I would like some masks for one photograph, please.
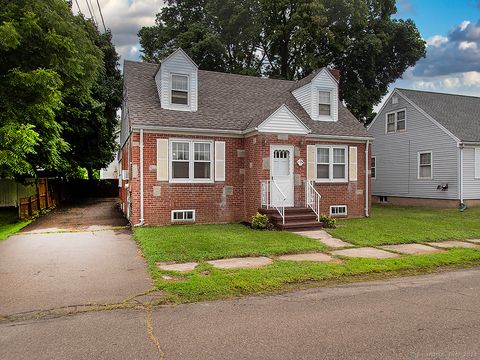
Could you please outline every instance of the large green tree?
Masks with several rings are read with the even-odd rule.
[[[65,97],[64,102],[65,106],[58,117],[64,129],[62,135],[70,145],[71,149],[66,156],[69,165],[72,170],[81,167],[87,169],[88,177],[93,179],[93,171],[106,167],[113,159],[116,150],[115,133],[118,126],[117,111],[122,101],[122,79],[118,64],[119,57],[112,42],[112,37],[110,31],[102,34],[94,23],[88,19],[80,18],[78,20],[83,22],[86,30],[91,40],[102,53],[103,61],[92,86],[90,96],[83,98],[78,98],[73,94]]]
[[[57,171],[65,169],[68,165],[64,156],[68,151],[69,145],[62,136],[62,126],[56,117],[64,107],[64,99],[68,96],[74,96],[80,99],[88,98],[102,62],[101,52],[90,39],[83,26],[72,13],[68,3],[63,0],[0,0],[0,176],[20,176],[33,175],[39,168]]]
[[[97,169],[104,167],[112,160],[115,148],[116,112],[121,103],[122,93],[121,75],[118,68],[118,56],[113,45],[110,31],[101,35],[94,23],[80,15],[72,15],[69,2],[62,0],[0,0],[0,176],[14,176],[18,177],[35,175],[36,169],[44,169],[58,173],[68,173],[85,166],[90,176]]]
[[[425,55],[425,45],[413,21],[392,18],[396,13],[395,0],[166,0],[167,6],[157,16],[155,26],[141,28],[139,34],[144,60],[158,62],[177,47],[182,47],[203,69],[263,75],[279,78],[298,79],[323,66],[333,66],[341,71],[341,96],[351,111],[362,121],[368,121],[372,116],[372,109],[387,92],[388,85],[400,77],[409,66]]]

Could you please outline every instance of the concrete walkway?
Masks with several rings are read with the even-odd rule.
[[[480,250],[480,241],[477,239],[462,241],[454,241],[432,242],[425,244],[418,243],[386,245],[377,247],[359,247],[354,245],[332,237],[324,231],[307,231],[297,232],[297,234],[319,240],[323,243],[330,243],[331,250],[324,252],[305,253],[280,255],[272,258],[264,257],[251,257],[235,258],[212,260],[206,262],[217,268],[222,269],[256,268],[270,265],[273,261],[273,259],[287,261],[335,262],[341,264],[341,257],[352,258],[381,259],[397,258],[404,255],[421,255],[441,252],[447,249],[456,247],[471,248]],[[157,263],[158,269],[166,271],[189,272],[194,270],[198,263],[194,262],[186,263]],[[164,280],[178,281],[180,279],[173,277],[165,276]]]
[[[0,317],[18,313],[76,305],[115,303],[121,302],[127,298],[146,291],[153,287],[145,262],[138,249],[129,229],[120,229],[114,228],[125,221],[115,207],[115,200],[93,202],[64,209],[59,209],[27,227],[24,232],[0,242]],[[111,221],[111,225],[114,229],[98,231],[79,231],[83,224],[98,225],[105,228],[109,226],[104,216],[100,215],[106,208]],[[59,229],[63,232],[49,233],[36,233],[51,228]],[[68,232],[72,228],[76,232]]]

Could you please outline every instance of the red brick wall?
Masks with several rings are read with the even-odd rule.
[[[322,195],[321,208],[322,213],[328,214],[330,205],[348,205],[348,216],[364,216],[365,192],[365,144],[359,143],[308,141],[302,136],[289,135],[287,140],[283,135],[261,134],[245,138],[170,135],[144,132],[144,218],[146,224],[170,224],[171,210],[178,209],[196,209],[196,223],[214,223],[237,222],[248,219],[255,214],[260,206],[260,181],[270,179],[270,144],[287,144],[295,146],[294,168],[295,178],[295,206],[304,206],[304,181],[306,177],[306,152],[307,144],[336,144],[357,146],[358,158],[358,182],[332,184],[316,183],[317,190]],[[209,184],[174,184],[156,181],[156,138],[171,138],[169,137],[226,141],[226,181]],[[131,139],[131,156],[129,189],[121,191],[121,201],[126,203],[127,191],[132,191],[132,208],[131,221],[134,225],[140,221],[139,133],[133,133]],[[128,150],[126,146],[123,150],[122,167],[127,165]],[[232,186],[233,195],[226,195],[224,186]],[[154,196],[154,186],[160,186],[160,196]],[[297,159],[303,159],[305,163],[301,168],[297,163]],[[238,153],[237,150],[244,150],[244,155]],[[264,168],[263,164],[264,158],[268,165]]]

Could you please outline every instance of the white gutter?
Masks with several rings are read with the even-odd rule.
[[[144,190],[143,163],[143,148],[144,146],[143,129],[140,129],[140,182],[140,222],[133,226],[140,226],[144,225]]]
[[[463,160],[464,156],[463,152],[464,148],[463,142],[459,144],[460,158],[460,180],[459,184],[460,190],[459,188],[460,196],[460,204],[463,204],[464,202],[464,167]]]
[[[366,140],[365,157],[365,216],[369,218],[369,165],[369,148],[370,140]]]

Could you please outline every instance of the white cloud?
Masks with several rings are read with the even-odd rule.
[[[458,46],[458,47],[460,50],[473,49],[477,49],[477,43],[473,42],[463,41],[461,41]]]
[[[465,20],[465,21],[462,22],[459,26],[460,30],[463,31],[468,27],[469,24],[470,26],[470,21]]]
[[[444,36],[439,35],[435,35],[430,38],[426,40],[426,42],[427,46],[431,46],[438,47],[447,42],[448,42],[448,38]]]
[[[135,60],[139,58],[139,52],[140,46],[138,42],[138,31],[144,26],[150,26],[154,24],[156,15],[164,5],[164,0],[99,0],[105,22],[106,27],[111,29],[113,36],[113,41],[121,58],[121,63],[125,59],[131,59]],[[90,14],[85,1],[78,1],[82,12],[86,17],[90,18]],[[93,9],[94,15],[98,22],[101,22],[96,0],[92,0]],[[74,1],[73,9],[74,13],[78,13],[78,9]],[[102,29],[104,27],[100,23],[98,28]]]

